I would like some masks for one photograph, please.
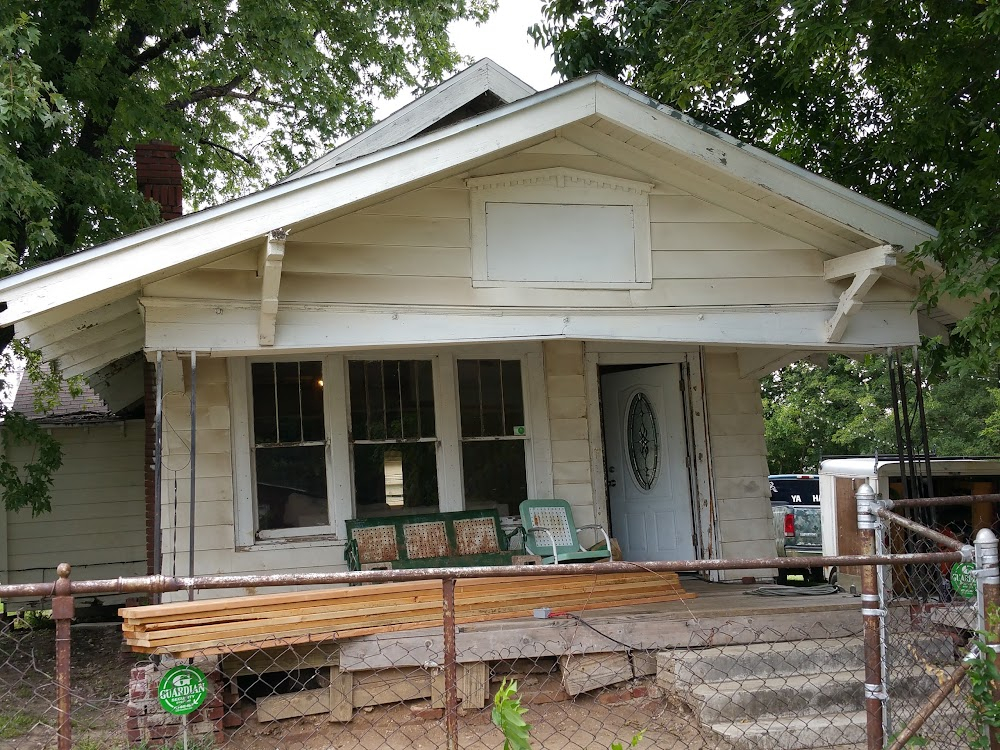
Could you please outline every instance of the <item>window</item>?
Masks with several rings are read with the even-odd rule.
[[[322,363],[317,361],[252,363],[251,367],[253,464],[256,504],[256,529],[265,536],[272,531],[326,527],[330,524],[325,451],[326,436],[323,401]]]
[[[527,434],[520,360],[481,359],[461,360],[457,362],[464,494],[466,508],[475,509],[497,507],[504,515],[516,513],[519,503],[527,498],[526,453]]]
[[[436,424],[432,368],[430,360],[351,360],[348,365],[350,405],[351,444],[356,512],[359,517],[437,511],[439,507]]]

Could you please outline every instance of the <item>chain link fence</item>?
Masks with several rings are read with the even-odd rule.
[[[60,742],[56,632],[41,614],[7,619],[0,629],[0,750],[56,748],[165,748],[304,749],[503,748],[505,737],[494,721],[498,691],[517,683],[501,712],[507,718],[523,710],[532,749],[607,748],[639,738],[639,748],[758,748],[765,750],[843,746],[869,747],[864,629],[860,598],[830,588],[715,584],[682,577],[679,584],[694,597],[616,607],[601,605],[479,621],[449,620],[446,593],[435,625],[396,623],[348,637],[306,625],[313,610],[282,614],[254,627],[258,597],[240,597],[237,608],[216,622],[214,590],[199,593],[199,613],[168,604],[138,624],[137,614],[123,623],[131,643],[157,642],[163,654],[137,653],[123,646],[121,625],[72,626],[68,693],[72,740]],[[904,539],[904,556],[883,567],[886,718],[885,745],[924,708],[967,651],[971,622],[954,618],[971,608],[941,582],[957,554]],[[967,704],[967,686],[950,692],[918,734],[936,748],[966,747],[980,730]],[[164,686],[180,695],[195,689],[167,675],[176,666],[194,666],[205,676],[204,699],[196,710],[180,716],[163,709]],[[398,579],[401,570],[329,575],[331,581]],[[114,585],[131,593],[164,591],[162,580],[144,579]],[[172,579],[180,586],[222,586],[206,579]],[[742,561],[747,572],[789,561]],[[700,561],[698,565],[737,568],[739,561]],[[574,567],[599,575],[614,563]],[[293,581],[255,577],[253,584],[285,585]],[[823,558],[825,565],[857,563],[859,558]],[[427,571],[429,581],[467,573]],[[375,623],[376,606],[360,614]],[[245,639],[232,633],[261,630]],[[227,577],[223,584],[238,586],[238,577]],[[298,594],[307,605],[316,594]]]

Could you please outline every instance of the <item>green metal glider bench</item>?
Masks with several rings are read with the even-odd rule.
[[[346,525],[348,542],[344,553],[350,570],[431,568],[436,567],[461,567],[512,564],[514,556],[523,556],[522,550],[509,551],[509,538],[502,529],[497,510],[469,510],[465,511],[347,520]]]
[[[544,500],[524,500],[520,505],[521,522],[525,533],[525,551],[542,558],[542,564],[578,563],[606,561],[611,559],[611,544],[606,531],[599,525],[594,524],[576,527],[573,521],[572,510],[566,501],[556,499]],[[606,548],[602,550],[586,550],[579,542],[577,533],[585,529],[597,529],[604,537]]]

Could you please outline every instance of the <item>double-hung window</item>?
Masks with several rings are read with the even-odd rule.
[[[516,514],[519,503],[527,497],[526,455],[527,434],[520,359],[459,359],[457,363],[462,462],[465,507],[470,509],[497,508],[506,514]]]
[[[321,361],[257,362],[251,365],[253,466],[256,502],[256,528],[261,537],[325,531],[330,525],[326,463],[326,433],[323,400],[323,377]]]
[[[351,436],[355,505],[357,516],[409,514],[420,512],[436,512],[439,507],[436,424],[432,364],[430,360],[350,360],[348,366]]]

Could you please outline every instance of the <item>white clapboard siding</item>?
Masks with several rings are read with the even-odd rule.
[[[6,512],[6,534],[0,541],[0,571],[5,568],[4,582],[19,583],[53,580],[55,567],[62,562],[70,562],[75,580],[146,574],[144,475],[144,425],[141,420],[115,423],[51,427],[52,435],[63,447],[63,465],[55,474],[51,492],[52,511],[33,518],[29,511]],[[10,457],[16,465],[22,466],[31,459],[28,447],[13,446]]]
[[[708,352],[705,358],[705,385],[716,509],[723,557],[773,557],[775,548],[771,516],[763,416],[758,380],[751,378],[740,378],[736,352]],[[773,575],[772,571],[727,571],[723,577],[737,579],[747,575]]]
[[[587,397],[584,373],[584,343],[577,341],[553,341],[544,343],[543,352],[552,453],[552,469],[554,497],[566,500],[573,508],[574,520],[577,526],[595,523],[593,483],[591,473]]]

